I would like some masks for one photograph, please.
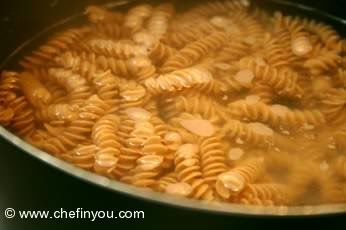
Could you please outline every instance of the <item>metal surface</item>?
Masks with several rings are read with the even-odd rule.
[[[157,202],[201,211],[221,213],[233,215],[247,215],[270,216],[305,216],[346,213],[346,203],[342,204],[318,205],[311,206],[269,207],[245,205],[212,202],[198,201],[184,198],[180,198],[156,192],[143,188],[139,188],[112,180],[81,169],[54,157],[32,146],[2,127],[0,127],[0,135],[9,142],[16,146],[28,154],[66,173],[90,183],[112,190],[116,191],[136,197]],[[337,23],[339,28],[345,29],[346,25],[346,21],[340,18],[333,16],[303,5],[277,0],[272,0],[269,2],[286,7],[296,8],[299,12],[306,12],[328,20]],[[82,15],[76,15],[56,24],[29,40],[12,53],[0,66],[0,70],[4,67],[17,55],[34,41],[39,38],[47,34],[55,28],[72,20],[78,19]],[[133,1],[118,1],[111,4],[107,4],[107,7],[113,8]]]

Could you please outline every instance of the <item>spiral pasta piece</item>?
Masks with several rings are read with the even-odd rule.
[[[96,145],[90,144],[92,145],[79,145],[72,150],[61,155],[60,157],[65,160],[72,163],[78,167],[89,170],[91,170],[95,161],[95,159],[94,159],[97,149]]]
[[[290,199],[287,186],[282,184],[266,183],[268,184],[262,183],[264,184],[249,184],[244,190],[239,197],[240,203],[246,204],[257,205],[271,206],[278,205],[285,205],[289,204],[290,200]]]
[[[96,68],[99,70],[104,71],[111,70],[112,73],[117,76],[132,77],[135,71],[135,67],[130,60],[126,60],[116,59],[112,57],[109,57],[101,55],[97,55],[94,53],[80,52],[82,53],[70,52],[66,52],[55,60],[59,64],[64,68],[79,72],[79,74],[84,76],[87,75],[85,79],[90,79],[91,75],[95,72]]]
[[[95,157],[94,170],[101,174],[110,174],[116,166],[117,164],[121,146],[118,140],[116,133],[119,127],[120,120],[117,116],[112,114],[108,114],[99,119],[94,125],[92,129],[91,138],[92,136],[93,141],[100,150],[96,151]]]
[[[81,76],[78,74],[74,74],[72,71],[63,69],[59,69],[51,68],[49,71],[50,76],[59,84],[64,87],[69,94],[68,96],[71,103],[77,103],[75,104],[81,103],[86,99],[91,96],[91,91],[89,86],[87,83],[86,79]]]
[[[244,57],[247,56],[248,52],[251,51],[251,47],[240,39],[231,39],[231,40],[226,46],[221,49],[220,53],[217,58],[217,61],[224,62],[234,61]]]
[[[240,165],[221,174],[217,177],[216,186],[216,190],[221,197],[225,199],[228,199],[232,197],[237,197],[246,187],[248,185],[255,182],[263,175],[265,171],[263,159],[259,158],[252,158],[240,164]]]
[[[119,87],[118,89],[119,82],[118,78],[111,74],[109,70],[105,72],[98,73],[94,73],[91,77],[93,84],[94,85],[97,92],[97,95],[108,104],[111,108],[109,112],[114,113],[118,111],[119,107],[119,103],[120,103],[118,98],[119,92]]]
[[[9,108],[6,108],[2,106],[0,106],[0,124],[6,127],[7,126],[9,125],[14,116],[14,112],[13,109]]]
[[[42,65],[48,60],[53,60],[54,56],[63,51],[70,49],[74,46],[78,46],[78,41],[82,40],[83,36],[85,36],[90,32],[90,28],[85,26],[81,26],[83,27],[70,29],[65,31],[66,32],[59,33],[54,36],[45,44],[38,48],[38,50],[34,52],[29,56],[25,57],[20,63],[23,67],[28,68],[32,68],[38,65]]]
[[[41,121],[57,121],[57,120],[66,122],[70,122],[74,120],[78,117],[78,107],[76,106],[72,106],[69,104],[52,104],[50,105],[42,108],[35,113],[36,117]]]
[[[36,127],[34,113],[34,111],[26,98],[27,97],[17,95],[21,88],[19,81],[19,73],[15,72],[6,71],[1,74],[0,85],[1,91],[0,93],[1,97],[0,101],[1,109],[1,124],[9,126],[18,133],[19,136],[27,137],[31,135],[34,131]]]
[[[287,128],[301,127],[305,125],[320,126],[325,123],[325,119],[322,113],[318,110],[292,110],[284,106],[280,105],[274,105],[270,106],[262,102],[258,101],[252,102],[248,100],[240,100],[229,104],[230,114],[240,119],[240,118],[267,123],[275,127],[281,126]]]
[[[1,73],[0,84],[0,88],[1,92],[6,91],[10,91],[15,92],[19,90],[20,89],[19,80],[19,73],[11,71],[4,71]]]
[[[270,65],[274,67],[279,67],[288,66],[294,64],[297,60],[297,56],[293,53],[290,33],[285,29],[279,31],[278,32],[268,39],[264,41],[265,50],[264,53],[264,57],[268,63]]]
[[[141,4],[130,9],[126,15],[125,14],[124,22],[124,26],[130,29],[132,33],[136,32],[136,31],[140,30],[143,24],[145,19],[149,18],[152,13],[153,9],[153,8],[151,5],[147,4]]]
[[[243,118],[241,119],[246,120],[248,119],[253,121],[268,122],[273,125],[276,126],[280,124],[281,124],[281,116],[274,113],[272,111],[270,106],[264,103],[259,101],[254,101],[254,102],[244,99],[246,100],[240,100],[233,102],[228,105],[229,110],[231,115],[237,118]]]
[[[146,95],[146,89],[141,85],[134,81],[123,82],[119,87],[120,103],[119,107],[120,113],[124,113],[127,108],[136,107],[145,107],[147,104],[150,98],[150,96]]]
[[[289,16],[285,16],[280,12],[276,12],[274,15],[274,27],[278,30],[282,28],[286,28],[289,32],[291,36],[291,45],[292,51],[295,55],[300,56],[305,56],[309,54],[312,50],[312,45],[310,41],[308,32],[306,31],[301,19],[297,17]]]
[[[184,29],[180,29],[176,31],[171,31],[173,32],[168,35],[164,36],[162,39],[164,43],[169,45],[173,47],[177,47],[177,49],[180,49],[189,44],[197,40],[204,35],[208,35],[210,32],[214,30],[214,27],[208,23],[201,23],[195,25],[191,28],[188,30]]]
[[[334,69],[337,67],[341,60],[340,56],[335,52],[327,50],[322,50],[318,55],[305,61],[304,66],[306,68],[313,74],[316,75],[323,73],[329,70]]]
[[[245,142],[249,144],[269,146],[273,144],[273,130],[264,125],[260,123],[251,123],[249,124],[243,123],[237,120],[229,120],[221,129],[221,136],[222,136],[229,139],[234,140],[239,143],[242,144]]]
[[[41,107],[45,106],[51,102],[51,95],[50,93],[45,87],[36,77],[29,73],[23,72],[25,73],[21,73],[19,79],[19,83],[24,94],[30,103],[35,107]]]
[[[167,127],[164,128],[166,128],[164,133],[160,134],[159,130],[155,131],[163,137],[162,142],[164,144],[165,144],[167,152],[166,153],[163,165],[161,166],[164,168],[172,168],[174,164],[174,155],[176,151],[183,142],[182,137],[178,132],[172,131]],[[157,124],[156,127],[159,127]]]
[[[167,148],[163,145],[163,141],[160,130],[162,129],[157,121],[151,114],[144,110],[141,110],[136,108],[128,108],[127,113],[131,112],[132,115],[124,120],[122,125],[120,127],[120,131],[119,135],[122,139],[123,146],[121,150],[122,153],[119,158],[119,171],[116,173],[123,176],[126,171],[133,170],[134,174],[136,171],[135,167],[136,165],[136,161],[143,155],[155,155],[163,159],[161,163],[167,165],[166,159]],[[132,177],[126,177],[122,179],[126,181],[131,180]],[[140,115],[140,114],[145,112],[145,117],[144,114]],[[155,174],[149,174],[151,175],[157,174],[152,172],[150,172]],[[143,174],[144,176],[147,174]]]
[[[186,88],[191,88],[204,86],[212,83],[213,78],[211,74],[208,70],[198,67],[183,69],[167,74],[161,75],[155,79],[156,78],[148,78],[144,83],[149,92],[154,95],[161,94],[167,92],[174,92],[182,90]]]
[[[111,57],[99,56],[98,56],[95,62],[96,62],[97,67],[98,67],[103,70],[106,71],[109,69],[111,70],[114,75],[123,76],[132,76],[133,69],[132,71],[132,68],[134,67],[131,67],[128,60],[119,60]]]
[[[139,187],[148,187],[155,186],[156,178],[157,177],[159,176],[161,172],[160,167],[163,161],[163,157],[158,155],[146,155],[137,159],[137,166],[133,169],[130,171],[130,175],[122,177],[121,180]]]
[[[275,96],[275,94],[270,86],[262,84],[255,84],[249,91],[249,96],[252,96],[258,98],[258,100],[268,104],[272,103],[273,100]]]
[[[156,183],[155,188],[155,190],[163,192],[165,191],[168,185],[177,183],[178,182],[177,177],[174,171],[170,173],[166,173],[168,174],[161,176]]]
[[[91,5],[93,6],[88,6],[85,11],[85,14],[87,14],[89,21],[93,23],[121,23],[123,20],[123,14],[118,12],[112,12],[103,7],[97,6]]]
[[[346,121],[346,91],[343,89],[333,89],[328,91],[327,91],[323,97],[321,102],[322,106],[322,111],[325,115],[327,120],[333,123],[340,124]]]
[[[117,166],[117,167],[114,171],[116,176],[120,177],[123,176],[130,170],[135,166],[135,161],[140,157],[140,153],[138,149],[136,148],[129,148],[129,144],[130,144],[127,140],[131,137],[130,133],[133,131],[135,123],[134,121],[128,118],[122,118],[121,121],[118,133],[120,140],[119,140],[122,145],[121,150],[121,155],[119,156],[119,160]]]
[[[279,69],[271,67],[268,65],[262,65],[256,64],[255,60],[247,59],[242,59],[239,63],[240,68],[247,68],[254,72],[255,78],[264,83],[269,85],[275,89],[285,94],[298,96],[302,94],[302,90],[297,83],[297,75],[295,72],[285,69]]]
[[[157,75],[157,70],[156,68],[150,60],[150,59],[142,57],[137,57],[129,60],[129,67],[132,72],[133,76],[141,83],[144,83],[146,79],[154,77]]]
[[[226,171],[227,170],[225,153],[222,147],[221,141],[220,141],[219,137],[215,136],[210,136],[212,137],[201,138],[200,143],[200,147],[201,165],[203,177],[206,182],[211,184],[216,182],[217,177],[218,175]]]
[[[304,111],[294,110],[288,112],[285,117],[287,123],[297,127],[302,126],[307,126],[305,125],[311,126],[309,125],[316,126],[321,125],[325,123],[325,119],[323,114],[318,110],[312,110],[310,111],[308,110]],[[309,127],[304,127],[308,129],[311,128]],[[315,127],[311,127],[313,129]]]
[[[102,116],[108,108],[108,105],[95,95],[93,95],[84,102],[80,111],[78,119],[72,121],[68,127],[59,135],[50,137],[46,142],[42,143],[42,148],[47,151],[59,155],[77,146],[79,142],[84,140],[88,137],[86,136],[91,133],[94,122]]]
[[[200,158],[198,154],[198,146],[191,144],[187,144],[180,146],[175,155],[175,166],[176,166],[175,170],[180,181],[185,182],[191,185],[193,189],[193,193],[191,195],[193,198],[198,199],[209,200],[213,199],[213,192],[207,183],[203,180],[200,163]]]
[[[93,39],[88,42],[88,45],[90,48],[95,54],[108,56],[115,58],[124,59],[128,59],[132,57],[143,55],[146,55],[146,52],[139,47],[135,45],[126,43],[124,42],[114,42],[113,40],[97,39]]]
[[[320,22],[314,21],[316,20],[303,19],[302,22],[305,28],[309,31],[317,35],[321,40],[328,48],[337,52],[340,52],[342,48],[342,42],[340,37],[336,31],[330,26]]]
[[[183,112],[194,114],[200,114],[204,119],[208,119],[214,123],[219,123],[222,119],[226,117],[226,116],[222,111],[223,108],[217,103],[206,96],[199,94],[195,95],[179,96],[174,98],[168,98],[164,103],[162,109],[162,115],[168,120],[174,117]]]
[[[234,36],[242,38],[244,42],[252,46],[256,43],[260,42],[263,40],[263,36],[265,33],[264,25],[257,20],[254,16],[255,15],[248,14],[246,10],[242,11],[243,10],[239,10],[234,13],[235,14],[230,15],[230,18],[232,22],[231,28],[234,27],[234,29],[229,31],[231,36],[233,35]],[[238,28],[241,28],[238,32]],[[227,27],[226,30],[227,32]]]
[[[204,38],[198,40],[188,45],[181,50],[175,55],[171,56],[162,66],[161,71],[164,73],[170,72],[175,70],[188,67],[192,65],[202,57],[206,55],[210,52],[218,49],[222,47],[226,43],[227,39],[226,34],[222,32],[216,32]]]
[[[150,34],[152,34],[155,38],[159,40],[166,33],[168,29],[169,23],[168,24],[169,19],[173,16],[175,10],[173,5],[168,3],[163,3],[165,4],[161,4],[154,9],[150,18],[148,19],[147,28]]]
[[[160,42],[156,42],[151,49],[149,56],[152,59],[157,63],[164,63],[167,59],[171,57],[177,53],[177,50]]]
[[[13,113],[10,125],[11,129],[15,130],[18,135],[24,137],[30,136],[35,130],[36,126],[35,122],[34,111],[31,106],[27,100],[24,96],[20,96],[12,95],[12,96],[7,98],[6,103],[5,101],[6,106],[12,109]]]

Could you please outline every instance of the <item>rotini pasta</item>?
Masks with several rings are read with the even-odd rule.
[[[209,200],[213,199],[213,190],[209,186],[204,180],[202,176],[200,158],[198,154],[199,150],[198,145],[190,144],[181,145],[175,154],[175,166],[176,166],[175,170],[180,181],[190,184],[193,189],[192,196],[197,199],[202,199]]]
[[[216,180],[218,175],[226,171],[227,170],[225,153],[224,152],[220,139],[216,136],[213,136],[209,137],[201,138],[200,142],[200,146],[201,150],[200,151],[201,159],[202,173],[204,178],[207,183],[215,183]]]
[[[240,165],[226,172],[219,175],[217,179],[216,190],[221,197],[225,199],[236,196],[244,190],[247,185],[253,183],[264,174],[264,164],[263,159],[259,158],[254,158],[248,160],[244,162]]]
[[[153,8],[151,5],[145,4],[140,5],[136,6],[129,10],[125,16],[124,22],[124,26],[129,29],[130,29],[132,33],[139,31],[142,27],[145,19],[149,17],[152,14]]]
[[[32,53],[32,55],[25,57],[23,61],[20,62],[21,65],[26,68],[32,68],[38,65],[42,65],[47,61],[52,60],[56,55],[62,51],[67,50],[72,48],[75,49],[78,47],[78,41],[82,40],[83,36],[87,35],[90,31],[90,28],[83,26],[83,27],[71,29],[53,36],[47,43],[43,45],[36,51]]]
[[[214,123],[220,123],[227,116],[224,112],[222,106],[217,103],[206,96],[198,94],[194,95],[180,96],[173,98],[167,98],[162,104],[162,116],[168,120],[176,116],[180,113],[185,112],[195,114],[200,114],[204,118],[209,120]]]
[[[324,115],[318,110],[291,110],[285,106],[276,104],[271,106],[259,101],[243,100],[239,100],[229,104],[230,113],[235,117],[239,119],[258,121],[268,123],[272,126],[276,127],[280,127],[288,129],[291,128],[300,128],[309,125],[314,127],[323,125],[325,121]]]
[[[108,10],[105,8],[98,6],[88,6],[86,9],[85,14],[87,14],[89,21],[93,23],[106,23],[110,22],[115,23],[121,23],[123,20],[123,14],[119,12],[112,12]]]
[[[21,77],[20,75],[19,83],[23,92],[23,93],[31,104],[35,107],[39,108],[45,106],[51,102],[51,95],[50,93],[40,81],[30,73],[22,73]]]
[[[186,46],[175,55],[171,56],[163,65],[161,69],[162,72],[165,73],[184,68],[188,67],[192,65],[202,57],[209,53],[218,49],[222,47],[226,42],[227,38],[225,33],[221,32],[216,32],[206,37],[196,41]]]
[[[302,90],[297,83],[298,74],[288,69],[279,69],[272,67],[269,65],[264,65],[258,64],[252,59],[242,59],[239,63],[240,68],[245,68],[250,69],[258,80],[269,85],[280,92],[290,95],[298,96],[298,97],[302,95]]]
[[[169,24],[169,19],[173,16],[174,12],[174,6],[168,3],[164,4],[162,4],[158,6],[154,9],[152,14],[150,18],[148,19],[147,28],[147,29],[151,35],[152,34],[156,39],[160,40],[161,37],[167,32]]]
[[[178,182],[176,174],[173,172],[172,172],[165,175],[158,179],[158,181],[156,183],[155,189],[159,191],[164,192],[169,185],[174,184]]]
[[[240,199],[240,203],[246,204],[259,205],[269,206],[278,205],[285,205],[289,204],[290,200],[290,197],[287,186],[282,184],[266,183],[268,184],[265,183],[261,184],[250,184],[246,187],[242,193],[239,198]]]
[[[167,93],[172,92],[180,91],[187,88],[191,88],[204,86],[213,83],[213,79],[211,74],[206,69],[199,67],[194,67],[196,68],[191,68],[175,71],[169,74],[160,75],[159,77],[155,78],[150,78],[145,81],[145,85],[151,94],[155,95],[167,92]]]
[[[245,143],[249,144],[256,145],[268,146],[273,144],[273,138],[274,134],[273,130],[266,126],[261,123],[251,123],[247,124],[237,120],[229,120],[221,130],[221,135],[225,138],[230,139],[241,144]]]
[[[308,205],[346,202],[345,172],[346,134],[346,41],[332,27],[310,19],[263,10],[247,0],[220,0],[197,3],[192,6],[177,7],[172,3],[131,5],[127,11],[116,11],[100,6],[88,6],[85,12],[85,23],[58,33],[46,39],[47,41],[22,59],[18,70],[2,70],[0,80],[0,124],[35,146],[78,167],[124,183],[176,196],[202,200],[268,206]]]
[[[139,47],[130,43],[122,42],[114,42],[113,40],[97,39],[93,39],[89,41],[88,42],[88,46],[92,52],[93,52],[98,55],[103,55],[121,59],[128,59],[132,57],[143,55],[146,55],[145,50],[143,50]]]
[[[324,96],[322,96],[322,106],[321,110],[325,115],[328,121],[333,123],[340,124],[344,123],[346,119],[346,90],[344,89],[331,89],[331,90],[326,91]]]
[[[99,150],[96,152],[95,156],[94,171],[102,174],[109,174],[113,171],[117,164],[121,146],[117,139],[118,139],[116,133],[119,127],[120,120],[116,115],[110,114],[104,116],[97,121],[94,125],[92,131],[91,136],[96,146]]]

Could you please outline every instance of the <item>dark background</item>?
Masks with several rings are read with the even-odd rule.
[[[3,213],[4,209],[9,207],[26,210],[51,210],[63,208],[67,210],[75,210],[80,207],[86,210],[145,210],[145,219],[110,220],[104,219],[95,223],[99,226],[113,225],[112,229],[123,227],[129,229],[170,228],[185,227],[203,229],[261,229],[268,228],[291,229],[295,227],[301,228],[334,229],[345,226],[345,216],[340,215],[315,218],[261,218],[217,215],[175,208],[132,198],[85,183],[53,168],[33,158],[0,138],[0,230],[25,229],[67,229],[71,225],[81,225],[90,226],[96,224],[89,221],[77,220],[56,220],[52,222],[40,220],[33,221],[15,220],[5,220]],[[47,26],[67,16],[81,11],[87,4],[106,1],[74,0],[7,0],[0,2],[0,63],[20,44]],[[296,2],[304,3],[345,18],[346,2],[342,0],[318,1],[311,0],[301,1]]]

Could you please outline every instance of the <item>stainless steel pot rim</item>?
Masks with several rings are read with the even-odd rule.
[[[234,204],[215,202],[198,201],[184,198],[176,197],[152,191],[144,188],[140,188],[109,179],[79,168],[63,161],[31,145],[13,134],[4,128],[0,126],[0,135],[8,141],[22,150],[34,157],[66,173],[83,180],[96,185],[115,191],[135,197],[156,202],[203,211],[223,213],[226,214],[240,215],[287,216],[306,216],[326,214],[334,214],[346,212],[346,204],[334,204],[305,206],[288,206],[269,207],[249,205]]]
[[[68,174],[85,181],[113,191],[119,192],[133,197],[178,207],[208,212],[222,213],[229,215],[245,215],[268,216],[309,216],[346,213],[346,203],[338,204],[312,205],[306,206],[288,206],[269,207],[237,204],[214,202],[210,202],[200,201],[177,197],[152,191],[149,189],[141,188],[122,183],[79,168],[61,160],[31,145],[2,127],[0,125],[0,135],[6,140],[30,155]],[[346,20],[325,13],[310,7],[300,4],[295,4],[282,0],[268,0],[268,1],[298,8],[298,9],[312,12],[320,14],[333,20],[346,25]],[[75,15],[64,20],[54,25],[39,33],[16,49],[4,62],[0,64],[1,69],[7,62],[20,51],[34,40],[52,29],[81,15]],[[132,2],[136,0],[124,0],[106,4],[105,7],[112,8]]]

